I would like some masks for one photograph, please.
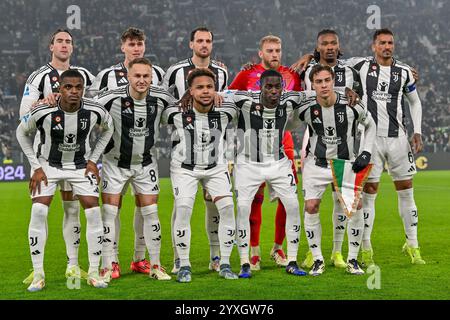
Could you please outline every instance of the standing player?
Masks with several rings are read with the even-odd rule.
[[[306,69],[301,75],[306,90],[313,90],[309,75],[314,66],[318,63],[322,65],[326,65],[331,67],[335,75],[334,80],[334,90],[344,93],[346,87],[354,90],[361,98],[363,94],[359,73],[354,69],[349,66],[342,64],[338,59],[341,55],[338,35],[334,30],[324,29],[317,34],[317,46],[314,53],[314,60],[308,65]],[[333,249],[331,257],[331,263],[338,268],[346,268],[347,266],[342,255],[342,245],[344,238],[347,219],[340,204],[336,193],[332,184],[333,190],[333,213],[332,217],[333,225]],[[302,264],[302,267],[311,268],[314,262],[311,250],[309,250],[305,260]],[[309,137],[307,129],[303,141],[302,151],[306,150],[306,146]]]
[[[133,185],[138,211],[142,215],[144,239],[150,256],[150,276],[158,280],[170,280],[170,277],[161,266],[160,259],[161,235],[161,227],[158,216],[157,202],[159,191],[158,170],[154,145],[159,135],[160,120],[162,112],[170,103],[174,104],[176,100],[163,90],[151,85],[152,79],[152,65],[146,58],[136,58],[127,65],[128,70],[127,74],[129,85],[100,95],[97,101],[109,111],[114,122],[115,130],[111,141],[104,152],[102,173],[103,181],[102,197],[103,219],[105,233],[103,263],[102,274],[110,278],[112,274],[114,257],[113,252],[113,241],[115,237],[115,221],[118,213],[122,190],[129,182]]]
[[[388,171],[392,178],[398,195],[398,209],[403,222],[406,237],[407,238],[402,250],[410,256],[412,264],[426,264],[421,256],[417,236],[418,213],[413,194],[413,176],[416,172],[414,154],[423,150],[423,144],[421,134],[422,106],[416,89],[415,80],[411,68],[407,65],[393,58],[393,54],[395,46],[393,33],[388,29],[379,29],[374,33],[372,47],[374,58],[367,58],[353,59],[349,61],[360,74],[365,95],[364,99],[377,125],[377,135],[374,147],[373,168],[364,189],[363,201],[365,224],[363,240],[363,260],[366,265],[373,264],[373,252],[370,239],[375,215],[375,201],[378,190],[379,181],[386,161],[387,163]],[[403,103],[406,97],[410,108],[414,132],[410,146],[404,121],[405,116]]]
[[[59,182],[64,181],[70,184],[74,193],[79,199],[85,210],[87,223],[86,234],[88,245],[89,267],[87,283],[98,288],[104,288],[108,286],[100,277],[98,271],[102,249],[103,229],[101,214],[98,202],[98,172],[96,163],[111,137],[113,132],[113,124],[109,113],[101,106],[89,100],[82,99],[84,88],[84,79],[81,73],[75,70],[67,70],[60,75],[60,91],[61,97],[57,106],[42,105],[31,111],[23,117],[17,129],[17,138],[22,149],[29,161],[33,171],[29,187],[33,203],[29,228],[30,251],[34,273],[33,281],[27,289],[31,292],[42,290],[45,285],[45,275],[43,266],[45,245],[47,238],[47,222],[48,210],[57,186]],[[97,142],[94,150],[90,149],[89,138],[95,125],[99,125],[103,130]],[[41,137],[37,154],[33,149],[33,138],[37,130],[41,133]]]
[[[251,278],[251,270],[249,257],[250,217],[251,204],[257,191],[263,182],[267,182],[272,191],[282,202],[286,211],[286,223],[285,230],[287,241],[287,256],[288,264],[285,270],[291,274],[299,276],[307,274],[299,268],[296,262],[299,242],[300,223],[299,206],[297,194],[297,186],[290,162],[285,153],[282,144],[282,139],[289,119],[298,103],[303,102],[307,96],[303,93],[293,92],[285,92],[282,97],[283,85],[282,75],[274,70],[270,69],[263,72],[260,78],[261,92],[244,92],[240,91],[233,94],[233,101],[240,110],[237,133],[238,141],[238,148],[235,169],[235,190],[238,204],[237,227],[237,243],[241,261],[240,278]]]
[[[418,217],[413,195],[412,177],[416,172],[413,153],[419,153],[423,148],[421,136],[421,120],[422,114],[420,100],[417,93],[415,83],[418,78],[417,72],[407,65],[393,58],[394,42],[393,33],[388,28],[375,31],[372,47],[375,57],[359,58],[351,58],[340,62],[351,66],[360,73],[362,90],[365,94],[364,100],[377,125],[377,139],[374,150],[374,166],[363,194],[364,222],[364,232],[362,248],[362,266],[374,265],[373,252],[370,239],[375,215],[375,202],[379,180],[383,167],[384,162],[388,162],[388,170],[394,181],[399,201],[399,211],[402,218],[407,240],[402,250],[410,256],[412,264],[426,264],[421,257],[417,239],[417,225]],[[409,103],[414,129],[414,134],[411,142],[413,151],[407,141],[406,130],[404,122],[404,110],[403,105],[405,96]],[[312,59],[314,55],[305,55],[294,64],[293,68],[300,69]],[[378,39],[379,35],[383,40]]]
[[[196,68],[208,68],[215,76],[215,91],[223,91],[227,86],[228,77],[227,70],[217,62],[211,59],[211,55],[213,46],[213,33],[205,27],[198,27],[191,32],[189,45],[192,52],[192,57],[181,61],[169,67],[165,75],[164,80],[163,87],[174,95],[175,98],[180,99],[185,92],[187,87],[187,76]],[[205,205],[206,209],[205,218],[205,222],[207,234],[210,246],[210,257],[209,270],[220,271],[220,254],[219,249],[218,226],[220,216],[216,207],[211,198],[204,192]],[[179,266],[179,260],[174,246],[174,267],[171,273],[177,273]],[[172,230],[175,217],[175,210],[172,213]]]
[[[310,70],[309,78],[317,94],[317,99],[301,106],[297,116],[302,121],[307,123],[310,134],[302,178],[305,203],[305,216],[304,221],[309,247],[312,253],[314,262],[310,274],[314,276],[322,274],[325,269],[325,265],[321,250],[321,227],[319,213],[320,202],[327,186],[333,181],[332,172],[328,160],[335,159],[355,160],[352,169],[356,172],[363,170],[369,163],[371,155],[373,142],[375,135],[375,123],[363,104],[359,104],[350,109],[347,99],[341,94],[334,91],[334,72],[330,66],[318,64]],[[364,274],[358,265],[357,258],[362,237],[363,224],[362,204],[349,220],[348,236],[349,250],[347,262],[347,271],[352,274]],[[366,137],[365,143],[359,156],[355,159],[353,145],[354,147],[356,128],[359,122],[364,125]]]
[[[127,65],[134,59],[144,57],[146,47],[145,45],[146,37],[144,31],[134,27],[130,27],[121,34],[121,49],[125,57],[124,61],[101,71],[95,79],[90,89],[90,95],[94,96],[106,91],[114,90],[118,88],[126,86],[129,82],[127,76],[128,70]],[[133,260],[131,263],[131,271],[149,274],[150,270],[150,263],[145,258],[145,251],[146,245],[144,240],[143,227],[144,222],[140,213],[138,203],[136,203],[134,215],[135,246]],[[120,277],[119,253],[120,223],[120,214],[121,200],[119,206],[119,210],[116,216],[115,227],[114,250],[112,277],[115,279]],[[163,69],[153,64],[152,69],[152,85],[157,86],[162,84],[164,73]],[[121,193],[126,194],[127,187]],[[104,268],[107,266],[103,263]]]
[[[64,29],[58,29],[52,35],[49,47],[51,54],[51,61],[31,74],[26,83],[20,106],[20,116],[22,117],[32,109],[32,105],[37,101],[59,92],[60,82],[60,74],[67,70],[78,70],[81,74],[83,78],[85,88],[89,88],[93,81],[94,77],[90,72],[83,68],[70,65],[70,59],[73,52],[73,38],[69,31]],[[80,242],[80,233],[81,227],[79,215],[80,209],[78,200],[73,197],[72,191],[70,185],[61,180],[60,183],[61,196],[63,204],[64,213],[63,222],[63,235],[66,246],[66,251],[68,262],[66,273],[66,277],[69,277],[80,274],[80,269],[78,263],[78,250]],[[36,137],[36,145],[39,140],[39,132]]]
[[[269,34],[261,39],[258,54],[261,60],[261,64],[253,65],[248,69],[239,72],[229,87],[232,90],[251,90],[255,91],[260,90],[261,85],[260,80],[261,74],[266,70],[270,69],[278,71],[283,77],[283,89],[289,91],[301,91],[301,81],[299,75],[281,64],[282,49],[281,48],[282,43],[280,38]],[[261,257],[259,245],[262,216],[262,205],[264,198],[264,183],[258,190],[252,203],[250,218],[250,232],[251,254],[250,265],[252,270],[260,270],[260,265]],[[287,266],[287,260],[284,252],[282,246],[285,236],[286,212],[282,202],[278,200],[275,223],[275,236],[274,245],[271,250],[270,254],[277,264],[281,266]],[[284,151],[291,161],[295,179],[298,182],[294,161],[294,155],[293,151],[294,147],[291,133],[286,130],[283,140]]]
[[[230,264],[230,259],[235,237],[235,228],[234,205],[231,191],[232,187],[228,167],[227,160],[224,156],[227,148],[226,135],[226,129],[228,125],[236,116],[236,111],[232,103],[225,103],[219,108],[214,107],[215,87],[215,75],[208,69],[194,69],[187,78],[189,92],[193,99],[193,109],[183,113],[175,106],[164,112],[164,117],[168,123],[174,126],[181,141],[174,146],[172,151],[171,170],[171,177],[175,200],[175,216],[172,233],[180,262],[180,268],[177,274],[177,282],[191,282],[191,267],[189,259],[191,232],[190,221],[199,181],[210,196],[220,215],[218,231],[221,257],[219,275],[226,279],[238,279],[237,275],[232,272]]]

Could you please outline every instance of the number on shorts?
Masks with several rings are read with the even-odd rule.
[[[150,173],[150,177],[152,182],[156,182],[157,180],[156,173],[152,168],[149,173]]]
[[[408,158],[410,163],[412,164],[414,161],[413,155],[412,152],[408,152]]]
[[[288,177],[292,178],[291,179],[290,185],[293,186],[297,185],[295,184],[295,180],[293,174],[288,174]]]

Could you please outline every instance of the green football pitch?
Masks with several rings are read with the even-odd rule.
[[[180,284],[175,281],[159,282],[144,275],[130,273],[129,267],[133,251],[133,198],[129,195],[125,198],[121,216],[120,258],[122,270],[122,278],[112,282],[107,289],[95,289],[82,282],[80,288],[69,290],[64,276],[66,259],[64,242],[62,236],[62,208],[59,195],[55,197],[49,212],[49,234],[45,254],[46,287],[42,292],[28,293],[22,281],[29,273],[31,266],[27,235],[31,203],[27,194],[27,183],[0,183],[1,204],[0,216],[0,299],[150,299],[169,300],[187,299],[254,300],[361,299],[450,299],[450,218],[449,214],[450,194],[450,171],[430,171],[417,174],[414,181],[415,197],[419,212],[419,237],[422,256],[426,261],[427,265],[411,265],[408,257],[402,254],[401,249],[404,242],[404,232],[397,208],[397,197],[389,177],[384,174],[376,204],[376,219],[372,241],[375,253],[374,258],[379,268],[373,273],[362,276],[352,276],[327,264],[326,272],[320,277],[295,277],[278,268],[268,255],[273,242],[276,204],[265,201],[263,208],[263,220],[261,236],[262,270],[254,273],[252,278],[230,281],[219,278],[218,274],[208,270],[209,249],[204,224],[204,204],[198,196],[191,223],[192,231],[191,260],[194,280],[188,284]],[[169,232],[173,198],[171,194],[170,179],[161,179],[161,191],[159,203],[159,215],[161,220],[163,236],[161,259],[163,265],[170,271],[172,264],[172,252]],[[323,229],[322,248],[325,258],[329,258],[332,246],[331,197],[329,189],[320,210]],[[83,269],[87,270],[87,253],[85,237],[85,219],[82,213],[83,234],[80,249],[80,263]],[[302,228],[299,256],[299,262],[303,259],[307,249],[307,242]],[[235,271],[239,271],[239,258],[235,247],[232,257],[232,266]],[[345,241],[343,252],[347,252],[347,245]]]

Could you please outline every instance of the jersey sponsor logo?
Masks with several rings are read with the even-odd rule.
[[[334,128],[330,126],[326,128],[326,135],[329,136],[334,136],[335,132],[335,128]]]
[[[376,101],[390,103],[391,101],[392,95],[388,93],[376,90],[372,92],[371,98]]]
[[[275,125],[274,119],[266,119],[268,120],[264,120],[264,129],[268,129],[269,130],[274,129],[274,123]]]
[[[146,122],[145,118],[139,118],[135,120],[135,126],[139,128],[141,128],[145,126]]]
[[[378,89],[380,91],[381,91],[385,92],[388,84],[385,82],[381,82],[380,84],[379,82]]]
[[[64,138],[65,143],[60,143],[58,146],[58,151],[61,152],[78,152],[80,149],[80,145],[76,143],[76,135],[71,133],[69,134],[67,134]]]
[[[61,124],[59,122],[57,125],[52,128],[52,130],[64,130]]]
[[[340,137],[336,137],[335,135],[336,129],[333,127],[330,126],[325,128],[325,135],[327,136],[321,136],[321,139],[324,144],[334,145],[338,145],[341,144],[342,138]]]

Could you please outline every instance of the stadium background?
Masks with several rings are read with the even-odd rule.
[[[165,70],[172,64],[191,55],[188,45],[190,30],[203,24],[214,32],[213,57],[227,64],[230,81],[245,62],[258,62],[257,50],[260,37],[270,33],[281,37],[283,41],[283,64],[290,65],[301,55],[314,49],[317,32],[325,27],[338,31],[344,57],[372,55],[370,47],[373,30],[367,27],[374,12],[367,12],[370,5],[377,5],[381,11],[381,26],[394,30],[396,41],[396,58],[417,68],[420,75],[418,88],[423,107],[423,134],[425,152],[419,160],[418,169],[450,169],[450,95],[449,86],[450,37],[449,31],[450,1],[396,0],[392,1],[322,0],[299,1],[295,0],[256,0],[202,1],[196,0],[138,1],[128,2],[117,0],[59,0],[1,0],[0,7],[2,18],[0,40],[0,125],[1,159],[0,180],[25,180],[29,169],[18,170],[16,166],[27,165],[15,139],[19,105],[25,82],[30,73],[49,61],[48,39],[55,29],[65,27],[70,14],[66,11],[71,4],[80,7],[81,28],[72,30],[75,47],[71,63],[88,68],[95,76],[101,69],[122,61],[119,38],[122,31],[131,25],[144,29],[147,35],[146,56]],[[2,183],[1,237],[18,237],[23,251],[20,255],[3,251],[1,260],[16,259],[28,265],[29,260],[25,235],[28,222],[29,203],[26,194],[26,183],[8,186]],[[427,186],[440,179],[440,185],[417,201],[433,201],[439,207],[433,210],[441,219],[449,189],[447,172],[437,173],[421,181]],[[167,133],[164,129],[159,142],[158,157],[167,164],[170,152]],[[382,200],[384,206],[396,208],[395,192],[388,186],[393,196]],[[22,211],[20,224],[7,220],[6,216]],[[273,227],[268,224],[266,249],[272,240]],[[58,250],[63,252],[62,236],[55,230]],[[22,287],[13,294],[2,296],[8,298],[22,298]],[[294,134],[297,155],[301,144],[301,134]],[[402,237],[400,221],[395,221],[397,236]],[[22,270],[11,283],[17,286],[17,280],[28,272]],[[397,298],[410,297],[395,291],[389,297]],[[199,297],[212,298],[206,289]],[[169,267],[171,256],[168,252],[164,260]],[[274,212],[276,208],[271,204],[265,209]],[[443,229],[448,222],[436,221]],[[298,298],[290,295],[280,295],[279,298]],[[60,211],[59,199],[56,204],[53,210]],[[123,225],[131,229],[131,219]],[[448,281],[444,295],[448,299]],[[439,251],[440,246],[437,241],[433,246]],[[273,297],[270,292],[260,298]],[[329,202],[323,209],[330,211]],[[429,239],[440,238],[434,233]],[[412,275],[420,276],[420,272],[413,271]],[[201,228],[204,218],[198,219]],[[58,261],[64,264],[61,254]],[[56,223],[60,226],[60,214]],[[206,235],[200,240],[206,243]],[[11,204],[18,201],[19,207]],[[401,270],[411,275],[409,270]],[[382,294],[374,298],[383,298]],[[198,212],[204,207],[197,207]],[[128,241],[132,242],[131,233]]]

